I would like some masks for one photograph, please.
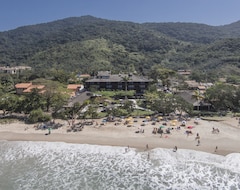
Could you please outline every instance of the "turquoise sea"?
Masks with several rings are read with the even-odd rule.
[[[119,190],[123,190],[127,189],[132,190],[193,190],[211,190],[215,189],[224,190],[235,190],[240,189],[240,154],[236,153],[223,156],[190,150],[179,149],[176,153],[169,149],[158,149],[142,152],[131,148],[126,152],[126,147],[118,147],[91,145],[71,144],[60,142],[18,142],[0,141],[0,190]]]

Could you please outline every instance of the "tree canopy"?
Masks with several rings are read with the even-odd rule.
[[[38,72],[43,74],[52,69],[58,70],[59,75],[61,70],[69,72],[88,73],[93,73],[97,70],[110,70],[116,73],[129,71],[141,74],[148,74],[153,65],[159,65],[164,68],[175,70],[189,68],[196,71],[203,71],[208,74],[213,73],[217,76],[228,76],[232,74],[240,75],[240,61],[239,57],[240,49],[240,33],[236,32],[239,27],[240,23],[238,22],[228,25],[215,27],[201,24],[191,23],[148,23],[140,24],[129,22],[112,21],[108,20],[95,18],[90,16],[69,18],[48,23],[22,27],[12,30],[4,32],[0,32],[0,65],[5,66],[28,65]],[[61,77],[56,75],[56,80],[64,80],[64,76]]]

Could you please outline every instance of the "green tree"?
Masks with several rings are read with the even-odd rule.
[[[122,77],[122,79],[124,83],[125,92],[127,93],[128,89],[128,82],[130,79],[130,77],[126,75]],[[127,99],[127,95],[125,95],[125,99]]]
[[[52,107],[53,111],[57,111],[62,108],[62,106],[66,104],[68,99],[69,99],[69,96],[65,87],[64,89],[61,84],[57,82],[53,81],[48,81],[48,82],[45,86],[45,92],[43,93],[43,97],[45,101],[46,111],[49,111],[50,107],[51,109]]]
[[[202,101],[204,99],[204,95],[198,90],[195,90],[192,95],[192,97],[198,101]]]
[[[192,113],[193,109],[193,108],[192,104],[191,104],[186,101],[181,97],[177,95],[174,95],[174,103],[175,111],[178,111],[180,114],[181,116],[183,112],[190,114]]]
[[[226,84],[220,83],[218,83],[211,87],[206,90],[205,96],[206,100],[210,102],[214,107],[217,111],[230,109],[230,110],[234,109],[234,106],[233,101],[235,97],[236,89],[234,86]]]
[[[40,94],[38,89],[33,89],[31,92],[24,95],[25,97],[23,101],[24,106],[23,108],[25,113],[29,113],[33,110],[41,109],[45,109],[44,108],[46,104],[46,103],[42,95]]]
[[[158,106],[156,111],[161,112],[159,113],[163,113],[163,115],[173,113],[171,112],[175,112],[175,106],[174,99],[175,101],[173,94],[161,93],[160,94],[159,98],[156,103]]]
[[[234,95],[232,102],[233,100],[233,112],[240,112],[240,88],[239,86],[236,90],[235,95],[235,97]]]
[[[193,98],[197,100],[198,103],[202,103],[203,102],[205,97],[204,96],[200,91],[201,90],[195,90],[192,95]],[[198,109],[199,111],[199,107],[198,105]]]
[[[14,81],[11,75],[9,74],[2,74],[0,75],[1,79],[1,84],[0,82],[1,86],[0,87],[1,87],[1,91],[4,93],[6,93],[14,91]]]
[[[164,114],[168,114],[175,111],[174,102],[174,96],[172,94],[168,94],[163,92],[154,92],[156,93],[150,92],[148,92],[144,94],[144,96],[146,101],[147,107],[153,111]]]
[[[12,113],[17,109],[18,101],[18,97],[16,95],[12,94],[8,94],[10,93],[6,94],[5,94],[0,97],[1,101],[0,102],[0,108],[3,112],[3,115],[6,115],[8,113]]]
[[[93,119],[96,118],[98,116],[97,109],[96,105],[89,105],[87,111],[85,112],[85,116],[91,116],[89,117]]]
[[[51,119],[51,117],[45,113],[44,113],[40,108],[36,110],[32,110],[29,115],[28,120],[30,123],[43,122],[50,121]]]
[[[155,103],[158,98],[159,100],[159,93],[156,91],[152,92],[154,91],[147,91],[144,93],[144,97],[146,101],[148,106],[149,106],[149,108],[153,106],[154,106]]]
[[[150,76],[155,82],[159,82],[158,81],[159,78],[162,82],[162,85],[165,86],[169,87],[171,84],[170,85],[170,80],[169,80],[174,74],[175,76],[175,71],[165,68],[162,67],[158,65],[154,65],[151,69],[150,72]]]
[[[131,114],[134,110],[134,103],[132,101],[126,100],[128,101],[124,101],[124,103],[122,107],[122,108],[126,110],[128,114]]]
[[[63,70],[61,70],[55,69],[57,70],[52,70],[52,74],[53,80],[57,81],[64,84],[68,84],[67,83],[70,77],[70,74]]]

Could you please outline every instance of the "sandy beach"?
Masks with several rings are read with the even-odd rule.
[[[119,146],[135,148],[146,151],[147,145],[149,149],[156,148],[172,148],[176,146],[180,149],[189,149],[208,152],[211,153],[225,155],[232,153],[240,153],[239,143],[240,145],[240,128],[238,125],[238,119],[231,117],[224,117],[219,121],[209,121],[201,119],[197,120],[197,125],[195,119],[192,119],[187,122],[185,126],[178,127],[181,123],[177,121],[173,127],[171,121],[167,121],[167,126],[163,126],[162,121],[156,122],[154,126],[151,121],[147,121],[141,118],[135,119],[130,128],[124,124],[124,120],[117,125],[113,122],[105,122],[101,125],[103,119],[94,120],[93,125],[85,126],[82,131],[76,132],[66,132],[69,127],[67,121],[56,120],[64,126],[57,129],[52,130],[50,135],[47,135],[48,130],[36,130],[33,124],[29,125],[22,122],[16,122],[8,124],[0,124],[0,140],[17,141],[40,141],[59,142],[102,145]],[[152,132],[154,128],[158,128],[162,126],[164,133],[167,128],[171,128],[171,134],[153,134]],[[220,133],[212,133],[213,128],[218,129]],[[187,135],[185,131],[191,131],[192,134]],[[196,138],[197,134],[199,135],[199,142]],[[145,132],[136,133],[138,130]]]

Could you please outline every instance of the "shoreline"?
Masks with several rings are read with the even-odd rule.
[[[148,144],[148,151],[156,148],[160,148],[173,149],[176,143],[170,142],[159,144],[155,142],[151,141],[144,141],[135,139],[128,139],[128,141],[126,142],[122,142],[126,139],[122,138],[118,139],[114,138],[105,139],[104,141],[104,138],[97,138],[94,140],[88,138],[90,137],[86,137],[79,139],[79,137],[75,135],[63,134],[51,134],[49,137],[51,138],[44,138],[42,137],[46,135],[38,134],[25,134],[9,132],[0,132],[0,141],[14,141],[18,142],[22,141],[41,142],[60,142],[74,144],[84,144],[95,145],[106,146],[127,147],[134,148],[138,150],[139,151],[147,151],[146,146],[146,142],[150,142],[150,144]],[[235,151],[235,149],[233,149],[229,150],[228,147],[224,147],[216,152],[214,152],[214,146],[205,146],[201,145],[199,146],[195,145],[196,147],[184,143],[180,143],[180,146],[178,146],[178,149],[186,149],[205,152],[209,153],[214,154],[225,156],[232,153],[240,153],[239,151]]]
[[[122,123],[117,126],[112,122],[107,122],[103,125],[93,126],[85,126],[83,130],[78,132],[67,132],[68,126],[64,122],[64,126],[58,129],[53,129],[50,135],[46,135],[49,130],[35,130],[34,126],[19,122],[15,122],[10,124],[2,124],[0,127],[0,140],[13,141],[28,141],[61,142],[77,144],[85,144],[96,145],[113,146],[134,148],[140,151],[146,151],[148,146],[148,150],[156,148],[163,148],[172,149],[176,146],[180,149],[187,149],[199,151],[226,156],[231,153],[240,153],[239,142],[240,144],[240,127],[238,127],[238,121],[234,118],[226,117],[224,120],[219,122],[199,120],[199,124],[195,125],[193,119],[187,122],[187,126],[192,126],[192,134],[188,135],[184,132],[189,129],[183,126],[179,131],[175,126],[171,126],[169,122],[166,128],[172,127],[171,134],[163,134],[161,138],[159,134],[152,134],[153,128],[158,127],[162,123],[158,123],[152,126],[151,122],[145,122],[145,126],[142,126],[142,119],[138,119],[137,123],[133,123],[134,127],[128,127]],[[212,134],[211,130],[214,126],[220,130],[219,134]],[[198,146],[198,142],[195,140],[197,132],[200,136],[200,145]],[[140,129],[144,129],[144,133],[137,133],[135,132]],[[94,122],[101,122],[99,119]],[[216,146],[218,147],[216,153],[215,150]]]

